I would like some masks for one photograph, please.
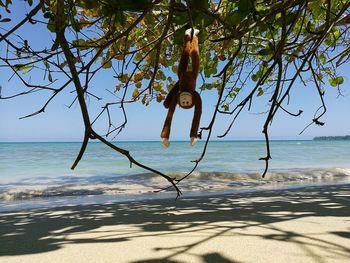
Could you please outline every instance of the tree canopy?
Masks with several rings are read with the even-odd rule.
[[[177,184],[191,173],[204,157],[217,114],[228,115],[228,127],[222,138],[228,133],[243,110],[249,110],[256,97],[266,96],[270,99],[263,128],[266,144],[266,155],[260,159],[266,162],[263,176],[267,173],[270,156],[269,127],[279,110],[297,118],[303,111],[294,112],[288,111],[291,90],[301,82],[305,85],[311,85],[317,90],[320,106],[310,124],[323,125],[322,117],[326,111],[324,95],[326,88],[334,87],[341,93],[340,86],[345,80],[337,71],[340,66],[348,62],[350,57],[349,33],[350,23],[350,0],[270,0],[266,1],[250,0],[169,0],[26,0],[28,13],[17,21],[12,21],[11,16],[15,11],[11,0],[0,0],[0,16],[1,67],[11,69],[15,77],[23,83],[25,91],[7,96],[0,95],[0,99],[9,99],[39,91],[50,93],[47,101],[36,112],[24,117],[31,117],[43,112],[58,94],[69,87],[75,87],[76,101],[80,106],[85,128],[84,139],[81,149],[72,167],[76,166],[82,157],[89,139],[98,140],[127,157],[130,162],[165,177],[180,194]],[[181,179],[172,178],[161,172],[141,164],[130,155],[128,151],[109,141],[110,136],[120,133],[127,124],[127,113],[124,107],[125,103],[141,103],[145,105],[162,102],[168,92],[177,81],[175,74],[170,74],[168,70],[176,72],[185,30],[191,28],[200,29],[201,81],[197,88],[217,93],[217,104],[210,123],[200,130],[200,136],[207,139],[202,154],[194,163],[194,169]],[[90,116],[86,102],[88,97],[100,99],[90,91],[90,83],[103,70],[113,70],[115,79],[114,91],[122,99],[105,104],[98,116]],[[45,25],[53,40],[50,45],[39,49],[33,47],[30,39],[25,39],[15,32],[27,23],[34,27]],[[108,115],[108,129],[104,135],[94,131],[94,122],[103,115]],[[110,107],[122,107],[123,123],[113,123],[110,116]],[[45,80],[40,83],[32,83],[28,76],[33,70],[42,72]]]

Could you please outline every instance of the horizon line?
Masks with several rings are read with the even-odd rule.
[[[74,141],[76,140],[68,141],[63,141],[56,140],[58,141],[0,141],[0,143],[81,143],[84,141]],[[210,142],[228,142],[249,141],[259,141],[263,142],[266,140],[262,139],[230,139],[222,140],[212,139],[214,140],[210,140]],[[109,142],[160,142],[160,140],[113,140]],[[271,139],[268,141],[312,141],[315,137],[308,139],[307,138],[299,139]],[[172,142],[186,142],[189,140],[181,139],[179,140],[172,140]],[[101,143],[103,142],[91,140],[89,143]],[[198,143],[202,143],[206,142],[206,140],[198,140]],[[321,136],[316,136],[316,137],[320,137]]]

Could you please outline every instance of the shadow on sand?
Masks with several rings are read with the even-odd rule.
[[[196,198],[184,198],[177,201],[171,200],[159,200],[104,204],[44,209],[0,214],[0,261],[2,256],[26,255],[57,250],[68,244],[115,242],[124,242],[146,236],[151,237],[168,236],[173,234],[205,231],[211,233],[194,242],[175,247],[167,244],[157,250],[166,250],[168,255],[148,260],[133,261],[138,263],[155,262],[178,262],[174,257],[186,253],[210,240],[223,235],[229,235],[234,231],[239,230],[239,235],[244,236],[246,232],[240,231],[252,227],[272,229],[275,234],[268,233],[256,235],[262,240],[274,240],[298,243],[301,246],[317,246],[331,254],[350,258],[350,251],[348,247],[319,238],[277,228],[270,224],[314,216],[321,217],[350,217],[350,185],[337,185],[339,186],[310,187],[293,190],[268,191],[236,195],[215,196]],[[203,253],[198,256],[200,262],[240,262],[218,253]],[[127,231],[100,231],[101,227],[112,226],[134,225]],[[350,240],[350,231],[334,231],[328,233]],[[95,238],[79,236],[78,233],[96,232]],[[311,255],[317,259],[318,255]],[[221,222],[226,224],[216,224]]]

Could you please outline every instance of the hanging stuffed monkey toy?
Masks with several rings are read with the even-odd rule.
[[[199,63],[198,36],[199,30],[195,29],[188,29],[185,33],[185,45],[181,57],[178,69],[178,74],[179,80],[168,94],[164,102],[164,106],[169,110],[161,133],[162,144],[166,149],[169,145],[169,137],[173,115],[177,104],[182,108],[189,109],[195,106],[190,135],[190,139],[192,147],[197,141],[197,136],[202,110],[202,102],[199,93],[195,91],[196,81],[199,71]],[[187,71],[190,55],[192,60],[192,71]]]

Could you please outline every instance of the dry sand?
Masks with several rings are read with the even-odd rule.
[[[44,209],[0,214],[0,262],[75,262],[145,262],[286,262],[350,262],[350,184],[333,186],[310,187],[292,190],[267,191],[235,195],[227,195],[181,199],[177,201],[171,200],[157,200]]]

